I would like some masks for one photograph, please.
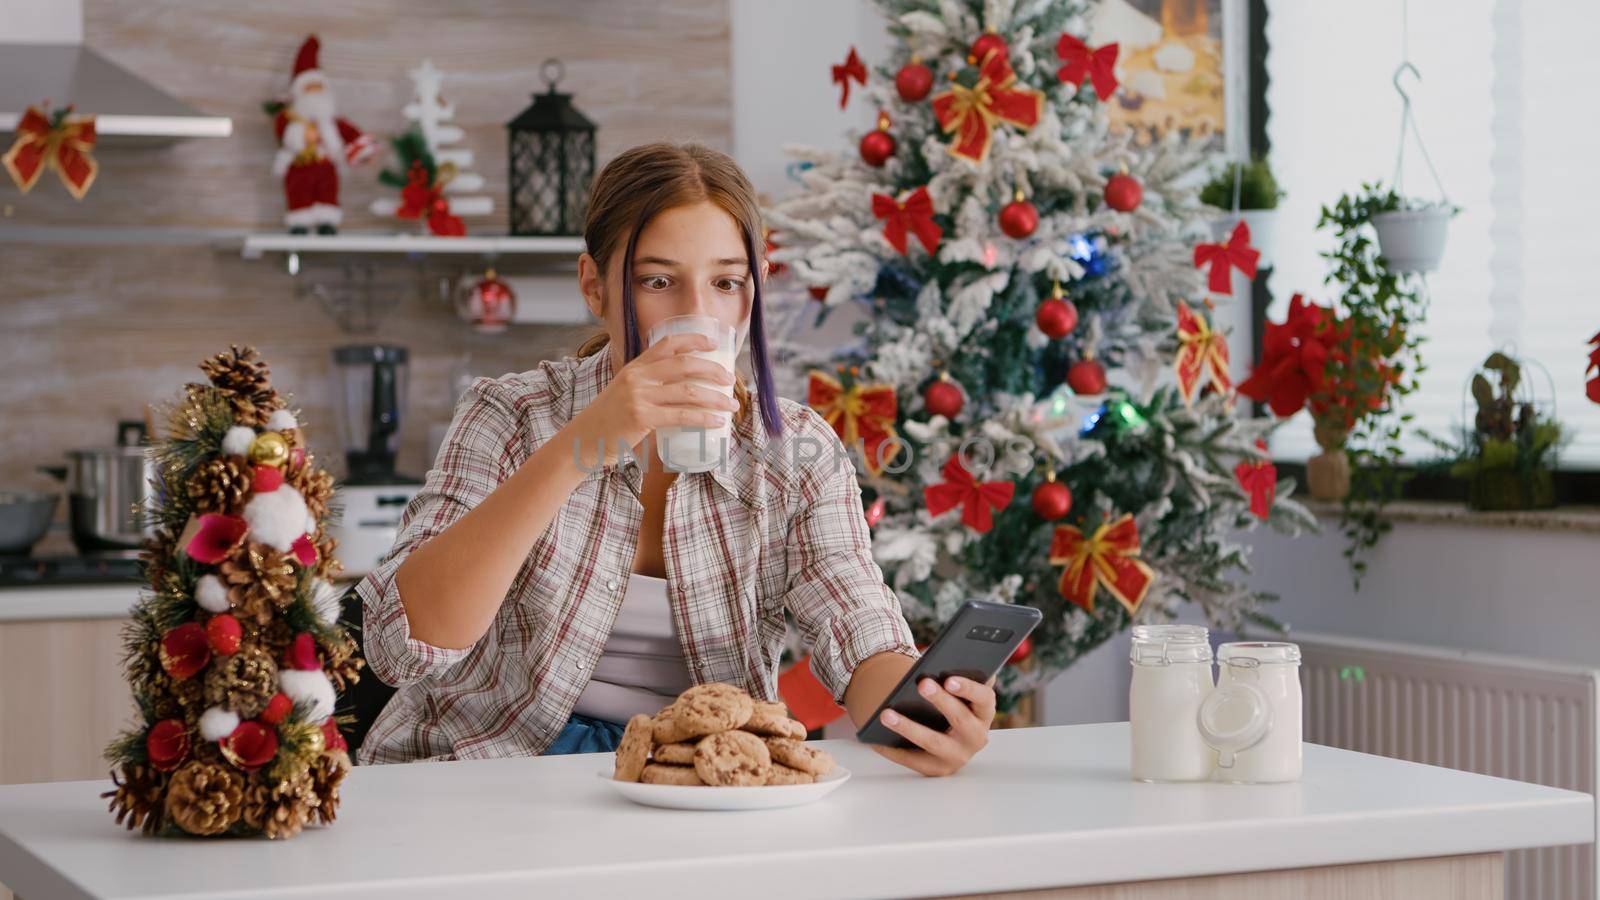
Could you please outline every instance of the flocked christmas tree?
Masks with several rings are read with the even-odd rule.
[[[1232,271],[1254,272],[1255,255],[1243,229],[1213,244],[1215,210],[1199,202],[1200,170],[1212,161],[1199,138],[1172,133],[1144,142],[1110,131],[1106,106],[1116,92],[1116,45],[1090,46],[1083,5],[1050,0],[876,0],[896,40],[887,63],[869,73],[852,47],[832,78],[879,112],[876,126],[848,153],[791,147],[802,189],[768,209],[774,261],[787,266],[825,316],[848,304],[862,313],[849,346],[817,349],[814,339],[775,338],[776,352],[806,379],[805,395],[855,450],[877,560],[896,589],[919,641],[929,640],[964,600],[975,597],[1037,606],[1046,619],[998,682],[1006,705],[1131,623],[1166,620],[1191,601],[1219,628],[1274,624],[1260,606],[1270,598],[1246,586],[1247,550],[1234,536],[1264,520],[1291,534],[1315,522],[1288,494],[1258,445],[1269,425],[1242,417],[1229,378],[1226,337],[1211,327],[1213,305],[1230,300]]]
[[[465,135],[463,128],[453,124],[457,106],[442,96],[443,73],[426,58],[408,73],[414,85],[414,98],[401,109],[411,127],[391,141],[398,169],[380,173],[380,182],[402,190],[401,198],[378,198],[369,207],[375,215],[425,220],[433,234],[456,235],[465,233],[462,217],[482,217],[493,213],[493,198],[479,193],[486,183],[481,175],[470,170],[474,158],[471,150],[455,146]]]
[[[351,763],[334,717],[337,692],[354,683],[362,665],[355,642],[339,623],[341,592],[329,581],[340,569],[325,529],[333,478],[309,456],[298,421],[268,381],[268,370],[251,349],[234,348],[201,363],[210,383],[190,384],[170,412],[167,437],[154,451],[160,500],[145,512],[155,534],[142,557],[149,586],[124,633],[126,673],[139,711],[136,724],[106,748],[116,788],[106,794],[118,821],[151,833],[295,835],[308,821],[333,822],[339,800],[339,785]]]

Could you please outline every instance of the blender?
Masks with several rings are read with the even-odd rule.
[[[345,448],[347,476],[337,491],[337,502],[343,512],[332,532],[339,542],[339,555],[348,576],[360,576],[372,570],[388,552],[396,538],[403,511],[420,488],[421,480],[396,472],[395,464],[407,385],[408,352],[405,347],[380,345],[350,345],[334,348],[341,433]]]

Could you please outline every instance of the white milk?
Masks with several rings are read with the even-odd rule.
[[[1206,627],[1190,625],[1134,626],[1130,657],[1133,667],[1129,701],[1131,726],[1131,776],[1136,780],[1153,782],[1176,781],[1202,781],[1211,778],[1216,762],[1216,753],[1203,740],[1195,721],[1200,705],[1213,689],[1211,654]]]
[[[1296,644],[1272,642],[1224,643],[1217,653],[1220,671],[1215,698],[1202,712],[1200,725],[1220,753],[1218,773],[1220,780],[1241,783],[1286,782],[1300,780],[1303,769],[1302,736],[1302,693],[1299,679],[1300,651]]]
[[[711,428],[695,427],[660,427],[655,432],[657,455],[668,469],[676,471],[697,472],[713,469],[725,459],[731,450],[731,414],[727,414],[723,425]],[[708,316],[678,316],[663,320],[650,330],[649,340],[651,344],[671,334],[684,333],[700,333],[712,336],[719,346],[712,351],[694,351],[691,355],[716,362],[733,373],[737,349],[737,340],[733,329]],[[691,381],[696,384],[732,397],[733,385]]]

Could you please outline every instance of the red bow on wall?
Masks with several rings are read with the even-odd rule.
[[[845,64],[832,66],[832,81],[841,86],[840,108],[844,109],[847,104],[850,87],[849,83],[852,78],[859,83],[864,85],[866,81],[867,71],[855,48],[851,46]]]
[[[74,199],[81,199],[90,188],[98,172],[98,165],[90,153],[97,140],[94,117],[70,117],[71,106],[56,110],[48,117],[38,107],[28,106],[16,127],[16,141],[0,160],[22,192],[27,194],[46,169],[55,169]]]
[[[1250,237],[1249,228],[1245,222],[1239,221],[1226,244],[1214,243],[1196,245],[1194,252],[1194,264],[1198,269],[1209,265],[1208,289],[1213,293],[1232,294],[1231,269],[1237,268],[1252,280],[1256,274],[1260,252],[1249,245]]]
[[[1119,43],[1112,43],[1092,50],[1080,39],[1064,32],[1059,38],[1056,49],[1058,56],[1066,62],[1057,70],[1060,82],[1080,86],[1087,76],[1090,80],[1098,98],[1103,102],[1114,93],[1118,85],[1114,70],[1119,51]]]
[[[899,253],[908,254],[907,231],[913,231],[928,253],[934,254],[942,237],[942,229],[933,220],[933,206],[931,198],[925,186],[916,188],[901,202],[887,195],[875,193],[872,198],[872,208],[874,216],[885,221],[884,236]]]

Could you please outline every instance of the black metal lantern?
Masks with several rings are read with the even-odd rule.
[[[507,124],[508,136],[510,234],[522,236],[576,235],[582,232],[591,181],[595,172],[595,125],[571,104],[571,94],[558,93],[555,88],[565,71],[558,59],[546,60],[541,69],[548,90],[534,95],[534,103]]]

